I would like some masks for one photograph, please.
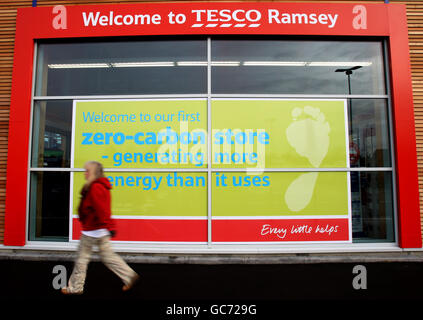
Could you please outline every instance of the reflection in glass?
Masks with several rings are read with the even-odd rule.
[[[334,72],[339,69],[353,68],[359,66],[350,77],[351,94],[385,94],[385,89],[383,63],[383,52],[381,42],[329,41],[295,41],[273,40],[217,40],[212,43],[212,93],[279,94],[349,94],[347,76],[342,72]],[[222,66],[213,66],[219,62]]]
[[[30,201],[30,240],[42,240],[67,241],[69,230],[69,187],[70,183],[69,178],[70,176],[68,172],[31,172]]]
[[[391,161],[389,131],[388,115],[387,104],[385,100],[355,99],[348,100],[349,105],[349,109],[350,163],[351,167],[391,167]]]
[[[72,126],[72,101],[68,100],[62,100],[60,101],[37,101],[34,105],[33,140],[32,141],[32,167],[70,167],[71,134]]]
[[[154,41],[140,41],[86,42],[40,43],[38,49],[36,95],[40,96],[79,95],[101,95],[136,94],[207,93],[206,65],[195,63],[199,61],[206,61],[206,40],[190,40],[164,41],[156,40]]]
[[[352,224],[353,238],[354,242],[392,242],[395,240],[394,231],[394,223],[392,185],[392,176],[391,172],[351,172],[351,195],[352,217]]]

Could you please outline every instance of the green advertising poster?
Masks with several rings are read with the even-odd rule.
[[[166,173],[134,172],[106,172],[105,175],[111,183],[112,187],[112,209],[113,215],[117,217],[121,216],[138,217],[146,216],[155,217],[178,216],[203,217],[207,216],[207,173],[197,173],[175,172]],[[81,171],[73,174],[73,204],[78,203],[81,189],[84,184],[84,175]],[[73,209],[73,214],[77,216],[77,208],[75,205]]]
[[[101,162],[106,169],[106,175],[112,184],[112,211],[114,216],[128,219],[149,218],[172,219],[207,218],[209,214],[217,219],[235,219],[249,221],[272,217],[279,219],[315,219],[331,217],[345,220],[350,226],[349,173],[345,169],[349,167],[347,114],[345,100],[296,100],[214,99],[209,102],[205,99],[180,100],[140,100],[74,101],[73,120],[72,168],[83,168],[85,161],[95,160]],[[73,185],[72,214],[77,215],[76,208],[80,190],[84,182],[82,173],[76,171],[72,176]],[[209,164],[207,150],[211,150]],[[210,175],[211,191],[207,180]]]
[[[207,100],[110,100],[106,101],[74,101],[74,148],[73,167],[81,168],[87,160],[96,160],[102,162],[105,168],[203,168],[207,166]]]
[[[346,168],[348,163],[346,101],[341,100],[241,100],[213,100],[212,105],[212,121],[213,129],[212,154],[213,168],[237,168],[258,169],[258,172],[239,173],[222,171],[213,173],[212,206],[213,216],[323,216],[327,215],[348,216],[349,208],[349,177],[347,172],[295,172],[295,168],[309,169],[330,168]],[[294,172],[260,172],[260,168],[291,168]]]
[[[211,104],[211,160],[213,168],[344,168],[348,166],[347,145],[346,104],[344,100],[213,100]],[[100,160],[106,168],[207,168],[208,135],[207,128],[207,100],[114,100],[112,101],[75,101],[74,113],[73,167],[81,168],[87,160]]]
[[[344,100],[213,100],[212,105],[213,147],[213,167],[221,168],[345,168],[347,164],[346,104]]]
[[[219,172],[212,175],[214,182],[212,192],[212,204],[213,216],[291,216],[304,215],[308,216],[331,215],[348,215],[348,187],[347,183],[348,177],[346,172],[267,172],[257,175],[249,175],[245,173]]]

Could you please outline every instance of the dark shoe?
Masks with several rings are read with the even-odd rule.
[[[82,291],[78,292],[71,292],[69,289],[69,287],[65,287],[61,289],[62,294],[69,295],[80,295],[84,293]]]
[[[139,275],[137,274],[136,274],[131,278],[130,282],[122,287],[122,291],[126,291],[130,290],[139,279]]]

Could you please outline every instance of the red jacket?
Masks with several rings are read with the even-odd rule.
[[[110,231],[114,231],[115,226],[111,216],[111,197],[110,190],[112,187],[108,179],[103,177],[92,182],[88,190],[82,190],[81,193],[82,197],[78,208],[79,220],[82,226],[82,230],[86,231],[100,229],[104,228]]]

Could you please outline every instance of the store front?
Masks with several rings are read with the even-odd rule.
[[[18,10],[10,119],[5,231],[4,245],[32,248],[74,247],[81,231],[77,215],[79,192],[84,182],[83,168],[85,161],[94,160],[104,163],[106,176],[112,184],[112,209],[119,233],[113,240],[118,250],[141,252],[248,252],[398,250],[405,248],[421,248],[420,216],[413,109],[405,6],[392,4],[312,4],[268,3],[165,3],[152,4],[27,8]]]

